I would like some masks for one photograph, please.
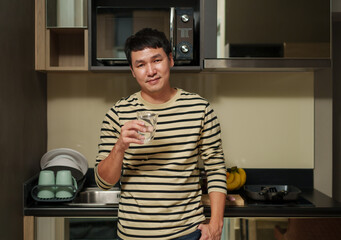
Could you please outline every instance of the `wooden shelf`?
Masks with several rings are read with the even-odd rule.
[[[42,71],[88,71],[88,29],[83,27],[57,28],[46,28],[46,10],[45,0],[35,0],[35,70]]]
[[[87,48],[88,30],[81,28],[56,28],[52,29],[46,29],[46,70],[88,70],[88,52]]]

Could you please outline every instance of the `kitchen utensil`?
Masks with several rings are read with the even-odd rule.
[[[245,185],[244,188],[246,196],[254,200],[271,201],[288,201],[297,200],[301,191],[301,190],[294,186],[288,185]]]
[[[56,173],[61,170],[70,170],[72,174],[76,179],[78,181],[83,178],[86,173],[88,169],[88,163],[85,157],[79,152],[72,149],[66,148],[60,148],[58,149],[51,150],[44,154],[41,160],[40,164],[42,170],[52,170]]]
[[[147,129],[147,131],[145,132],[138,132],[139,134],[145,136],[144,143],[145,144],[153,140],[155,134],[157,121],[158,114],[152,112],[144,111],[139,111],[141,112],[137,112],[137,119],[145,122],[145,126]]]
[[[38,184],[39,188],[37,196],[38,196],[38,198],[50,199],[55,197],[55,186],[54,188],[55,182],[55,175],[53,171],[49,170],[42,170],[44,171],[40,171],[39,175]]]
[[[56,181],[56,197],[59,198],[69,198],[73,196],[77,189],[77,184],[76,180],[72,175],[70,170],[62,170],[57,172]]]

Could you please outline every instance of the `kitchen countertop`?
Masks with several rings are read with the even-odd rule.
[[[341,217],[341,203],[334,201],[331,198],[316,190],[308,192],[302,192],[301,196],[309,201],[314,205],[302,206],[258,206],[245,204],[244,206],[226,206],[224,216],[227,217]],[[81,216],[117,216],[118,210],[118,206],[104,207],[87,207],[71,206],[64,204],[41,204],[33,203],[30,205],[24,206],[24,216],[49,216],[51,217],[64,216],[76,217]],[[210,216],[210,210],[209,206],[205,206],[205,215]]]
[[[341,203],[336,201],[317,190],[311,189],[313,190],[302,190],[300,196],[304,201],[308,200],[310,204],[286,205],[279,205],[273,204],[269,205],[259,204],[255,204],[245,199],[245,203],[244,206],[226,206],[224,216],[227,217],[341,217]],[[37,177],[37,175],[26,182],[24,186],[24,216],[51,217],[73,217],[96,216],[105,216],[110,217],[117,216],[118,210],[118,206],[116,205],[92,207],[71,206],[64,203],[38,203],[34,201],[30,195],[30,190]],[[204,210],[206,216],[210,216],[210,207],[205,205]]]

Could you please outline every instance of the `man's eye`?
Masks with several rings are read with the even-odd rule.
[[[143,64],[139,64],[138,63],[137,68],[139,68],[143,67]]]
[[[155,62],[160,62],[162,60],[160,59],[155,59]]]

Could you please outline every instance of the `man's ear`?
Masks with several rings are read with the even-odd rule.
[[[169,57],[170,65],[170,67],[173,67],[174,65],[174,61],[173,57],[172,52],[171,52],[168,57]]]
[[[132,74],[135,79],[136,77],[134,71],[131,65],[130,64],[130,69]]]

